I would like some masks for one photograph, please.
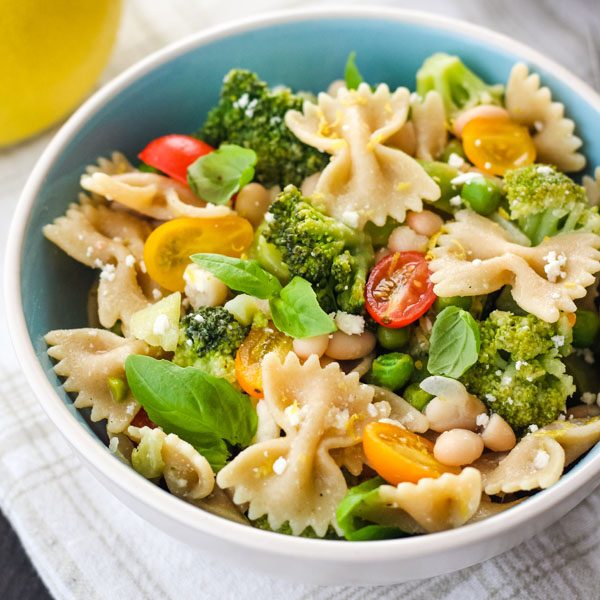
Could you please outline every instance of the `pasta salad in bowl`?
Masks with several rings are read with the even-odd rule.
[[[43,224],[44,238],[86,268],[78,302],[86,309],[43,332],[51,368],[110,454],[131,485],[156,485],[161,498],[182,512],[179,531],[200,513],[205,531],[229,543],[239,534],[246,544],[305,544],[307,554],[322,546],[373,548],[389,561],[430,538],[444,546],[458,527],[486,536],[479,522],[500,524],[504,514],[520,514],[583,467],[600,436],[600,388],[595,361],[600,344],[597,291],[600,268],[600,173],[589,170],[579,130],[533,67],[514,60],[505,79],[492,78],[461,54],[442,51],[434,46],[402,83],[387,79],[351,45],[323,87],[286,87],[285,78],[265,82],[259,69],[231,63],[221,75],[221,90],[197,121],[158,128],[157,135],[109,147],[78,175],[80,190],[67,207]],[[482,559],[481,555],[446,563],[447,553],[430,574]],[[411,578],[407,567],[388,581]]]

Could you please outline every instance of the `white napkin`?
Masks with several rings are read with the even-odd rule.
[[[430,599],[596,598],[600,585],[600,493],[591,496],[559,522],[521,546],[497,558],[453,574],[395,586],[371,588],[323,587],[293,584],[238,569],[172,539],[130,511],[101,486],[77,460],[57,429],[45,417],[15,362],[6,334],[6,324],[3,316],[0,332],[0,508],[9,518],[51,594],[60,599],[153,598],[185,600],[189,598],[283,599]],[[438,0],[382,3],[461,16],[508,32],[548,52],[597,86],[590,31],[598,28],[598,12],[581,4],[507,2],[481,3],[476,0],[456,1],[452,4]],[[216,23],[269,9],[305,6],[315,1],[255,0],[251,3],[173,0],[167,3],[128,0],[116,51],[102,81],[107,81],[135,61],[167,43]],[[0,247],[3,253],[8,217],[30,170],[53,132],[0,153]]]

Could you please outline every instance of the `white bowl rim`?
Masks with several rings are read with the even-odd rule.
[[[456,19],[418,11],[387,7],[329,5],[271,12],[218,25],[169,45],[137,62],[100,89],[77,110],[61,128],[46,148],[32,172],[20,197],[10,229],[5,266],[5,293],[10,333],[17,357],[42,407],[70,444],[108,480],[116,484],[120,491],[165,517],[194,530],[242,546],[292,558],[343,562],[347,564],[396,560],[461,548],[520,528],[538,514],[557,505],[600,473],[600,457],[584,465],[549,489],[539,493],[523,503],[489,519],[453,530],[414,537],[370,542],[366,544],[342,543],[332,540],[310,539],[281,535],[241,525],[201,510],[180,500],[146,480],[112,456],[85,430],[59,398],[39,362],[28,334],[20,297],[20,259],[26,228],[37,194],[54,162],[85,122],[108,101],[151,70],[191,50],[228,36],[279,24],[325,19],[385,19],[453,31],[515,53],[529,62],[546,70],[568,85],[600,113],[600,96],[588,85],[562,66],[526,45],[486,28]]]

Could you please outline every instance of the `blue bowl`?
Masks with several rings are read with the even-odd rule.
[[[455,54],[487,82],[505,82],[515,61],[525,61],[552,91],[553,99],[565,103],[567,115],[574,120],[590,167],[600,163],[600,137],[593,135],[600,119],[600,98],[586,85],[559,66],[530,49],[498,34],[467,24],[430,15],[387,9],[327,9],[277,14],[207,31],[159,52],[125,72],[86,103],[61,130],[38,163],[21,198],[13,224],[7,259],[6,292],[13,339],[21,363],[46,411],[94,473],[123,500],[154,523],[195,545],[211,547],[251,567],[316,583],[388,583],[437,574],[479,562],[525,539],[569,510],[596,485],[600,464],[596,447],[556,485],[503,514],[461,529],[417,538],[358,544],[309,540],[278,536],[227,522],[189,506],[142,479],[110,456],[88,422],[74,408],[52,368],[43,337],[48,330],[87,326],[86,298],[94,273],[71,259],[42,236],[41,227],[64,213],[68,205],[78,198],[80,176],[86,166],[118,149],[132,159],[150,140],[168,133],[189,133],[199,128],[210,108],[216,104],[224,75],[234,66],[255,70],[267,83],[317,92],[342,75],[349,51],[356,51],[360,70],[370,81],[414,88],[416,71],[426,57],[437,51]],[[359,560],[365,569],[351,568]]]

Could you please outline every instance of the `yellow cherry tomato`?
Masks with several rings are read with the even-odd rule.
[[[263,358],[270,352],[276,352],[282,361],[292,349],[293,343],[292,338],[279,331],[270,322],[265,328],[253,328],[238,350],[235,359],[236,378],[243,390],[252,397],[258,399],[263,398],[264,394],[263,389],[261,363]]]
[[[373,469],[386,480],[394,485],[404,482],[416,483],[422,478],[437,478],[446,472],[457,473],[461,470],[444,465],[437,460],[433,453],[433,444],[425,438],[391,423],[373,422],[364,428],[363,439],[363,449]]]
[[[155,229],[146,240],[144,248],[144,263],[151,278],[163,287],[171,291],[184,291],[185,283],[183,279],[185,268],[191,263],[190,256],[196,253],[216,253],[239,258],[243,252],[248,249],[253,240],[253,228],[247,220],[235,215],[214,218],[179,218],[168,221]]]
[[[507,170],[520,167],[535,162],[536,152],[532,138],[527,127],[519,125],[507,118],[485,118],[481,117],[470,120],[464,127],[462,134],[463,148],[468,159],[478,168],[485,172],[496,175],[503,175]]]

